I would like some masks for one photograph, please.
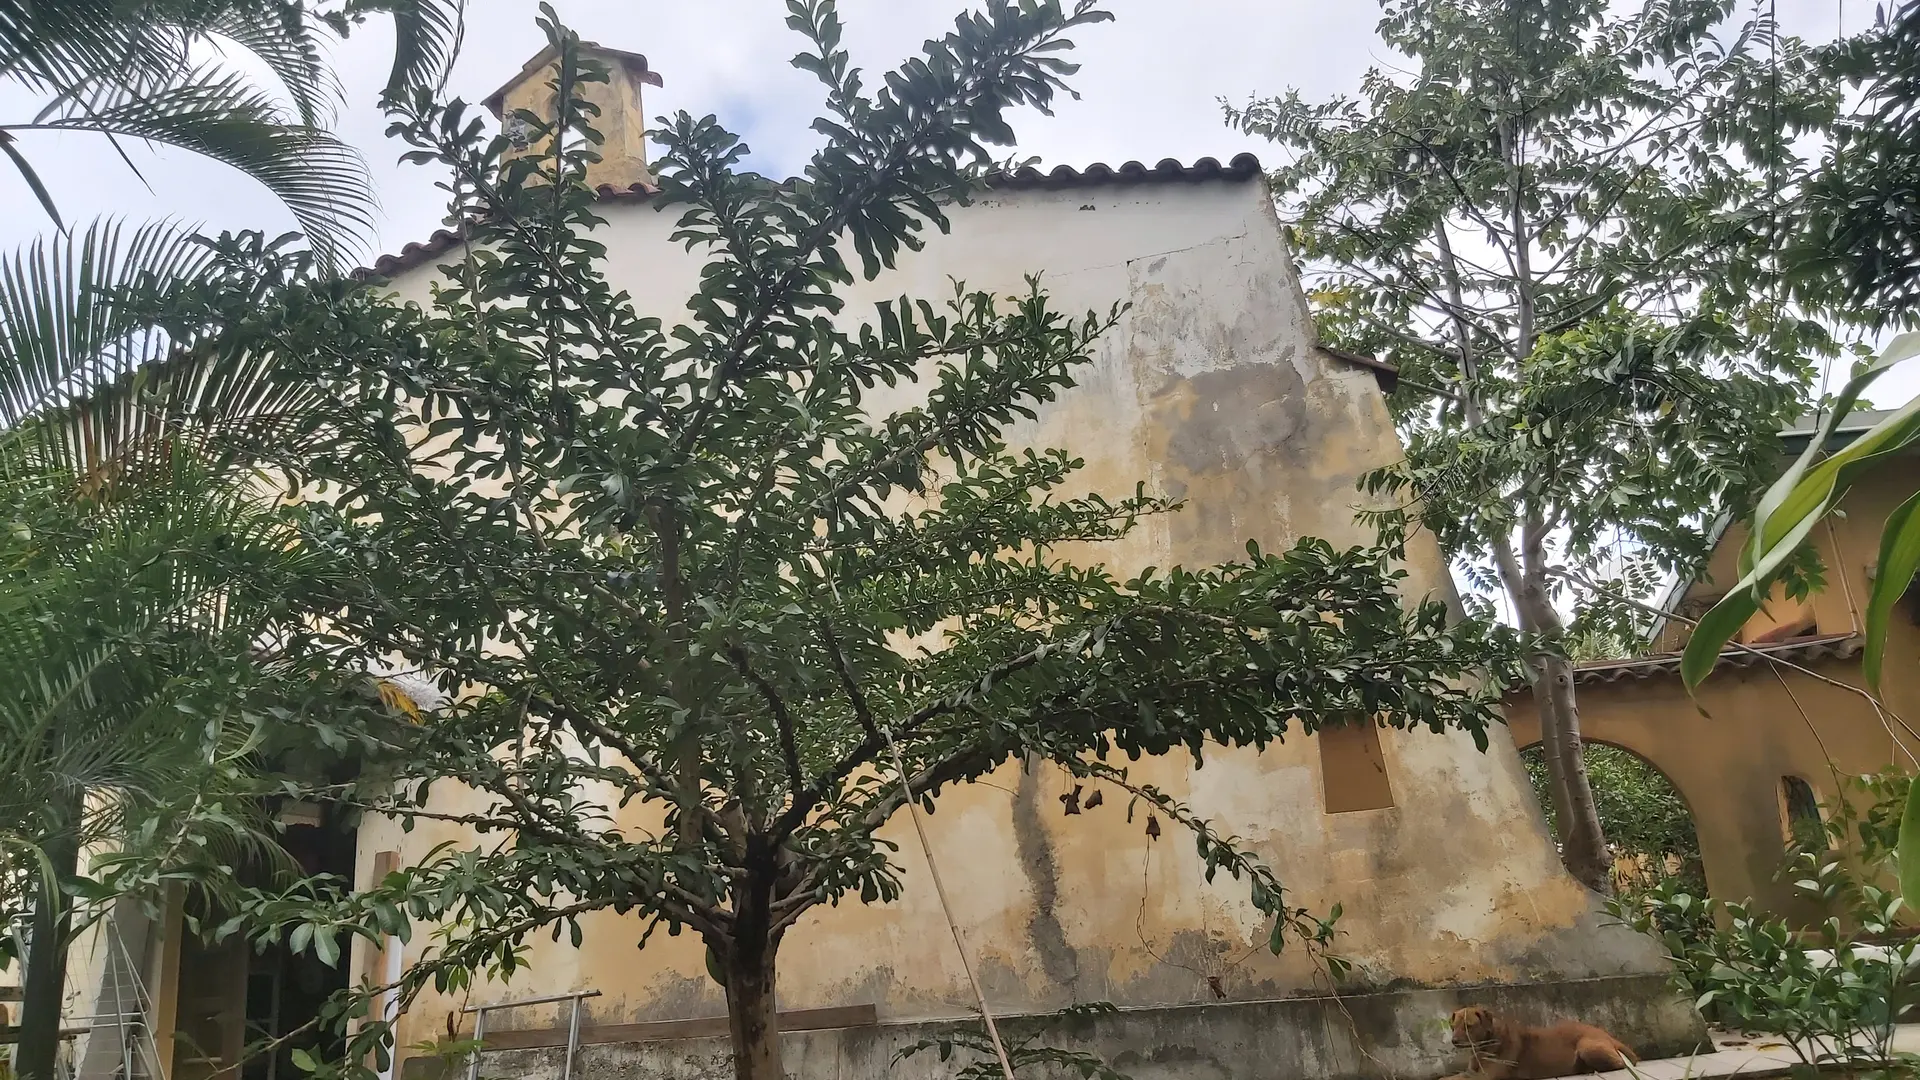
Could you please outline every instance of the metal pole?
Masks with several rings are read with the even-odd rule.
[[[572,992],[490,1003],[482,1005],[470,1005],[463,1007],[462,1013],[473,1013],[485,1010],[515,1009],[533,1005],[562,1002],[577,998],[594,997],[601,996],[601,990],[581,990]]]
[[[120,1042],[123,1080],[134,1080],[132,1060],[132,1049],[127,1032],[125,1003],[122,997],[124,986],[116,984],[116,1001],[119,1006],[119,1013],[117,1027]]]
[[[581,1007],[582,997],[577,995],[572,998],[566,1054],[560,1080],[571,1080],[574,1059],[579,1040]]]
[[[475,1045],[470,1056],[468,1074],[468,1080],[479,1080],[480,1057],[484,1046],[484,1038],[487,1009],[486,1005],[473,1009],[476,1013],[474,1036]]]

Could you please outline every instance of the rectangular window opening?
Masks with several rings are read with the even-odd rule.
[[[1377,724],[1370,721],[1322,726],[1315,734],[1319,745],[1326,813],[1333,814],[1392,808],[1394,801]]]

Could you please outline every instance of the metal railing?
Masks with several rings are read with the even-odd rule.
[[[475,1013],[474,1040],[475,1046],[469,1060],[467,1080],[479,1080],[480,1057],[483,1052],[487,1016],[489,1012],[567,1001],[571,1003],[566,1047],[560,1080],[570,1080],[574,1059],[579,1044],[582,999],[601,996],[600,990],[582,990],[564,994],[550,995],[484,1005],[471,1005],[463,1008],[462,1013]]]

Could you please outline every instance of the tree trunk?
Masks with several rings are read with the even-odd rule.
[[[1572,841],[1569,825],[1573,818],[1572,803],[1561,753],[1560,722],[1549,722],[1550,707],[1546,702],[1546,687],[1551,677],[1541,656],[1529,656],[1526,663],[1539,714],[1542,755],[1547,767],[1548,791],[1553,811],[1554,834],[1564,858]]]
[[[1550,713],[1557,744],[1549,749],[1549,774],[1559,774],[1568,804],[1559,810],[1564,864],[1579,881],[1598,892],[1609,895],[1612,890],[1611,861],[1584,760],[1584,744],[1580,732],[1572,666],[1564,656],[1543,653],[1540,658],[1544,677],[1534,696],[1540,705],[1543,733],[1547,731]]]
[[[1529,660],[1551,788],[1554,797],[1563,864],[1577,880],[1599,893],[1611,894],[1611,862],[1585,764],[1572,665],[1562,654],[1544,649]],[[1558,642],[1564,635],[1564,625],[1552,603],[1544,560],[1545,526],[1531,519],[1524,530],[1517,594],[1514,598],[1523,627],[1547,640]]]
[[[775,991],[777,942],[768,942],[758,949],[732,948],[726,959],[726,986],[731,1040],[734,1056],[736,1080],[785,1080],[779,1037]]]
[[[54,1080],[64,991],[71,907],[63,886],[75,876],[78,866],[78,821],[62,819],[45,848],[53,881],[40,880],[36,895],[22,997],[19,1037],[14,1066],[15,1075],[22,1080]]]

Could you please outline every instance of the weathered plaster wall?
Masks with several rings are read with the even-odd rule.
[[[901,292],[934,299],[950,294],[949,277],[1005,292],[1021,291],[1023,274],[1042,269],[1055,304],[1066,311],[1134,305],[1063,400],[1011,434],[1016,443],[1065,447],[1086,458],[1085,488],[1123,496],[1143,479],[1151,491],[1187,498],[1188,508],[1097,554],[1119,568],[1207,563],[1240,556],[1249,537],[1273,550],[1304,534],[1357,543],[1355,477],[1401,454],[1373,376],[1313,349],[1305,304],[1263,183],[1214,181],[992,192],[954,215],[954,228],[875,285],[852,289],[850,319]],[[1384,732],[1382,752],[1396,806],[1353,813],[1325,814],[1321,757],[1314,740],[1297,736],[1263,754],[1219,752],[1196,771],[1184,759],[1144,763],[1136,770],[1261,850],[1310,909],[1344,905],[1340,948],[1367,984],[1479,984],[1657,972],[1652,945],[1607,923],[1590,897],[1560,870],[1510,740],[1500,731],[1486,754],[1464,736]],[[1124,817],[1124,799],[1079,817],[1061,815],[1059,772],[1006,768],[987,782],[944,795],[930,833],[995,1008],[1031,1012],[1091,999],[1145,1007],[1210,1001],[1209,975],[1238,1000],[1313,993],[1316,975],[1299,949],[1276,958],[1254,947],[1266,934],[1239,888],[1203,885],[1191,844],[1173,832],[1154,845]],[[876,1003],[884,1021],[964,1015],[971,999],[909,824],[892,829],[907,882],[904,899],[886,907],[845,906],[816,913],[789,936],[781,954],[780,996],[784,1009]],[[476,1002],[588,987],[605,992],[589,1006],[597,1023],[712,1015],[723,1008],[693,937],[658,938],[636,953],[637,923],[606,913],[584,919],[584,948],[534,938],[531,975],[511,987],[483,986]],[[608,206],[609,273],[645,307],[671,313],[694,290],[699,260],[665,241],[672,222],[643,203]],[[361,829],[363,869],[384,849],[412,856],[457,833],[424,823],[411,835],[375,821]],[[402,1045],[444,1032],[449,1000],[423,999],[403,1021]],[[1411,553],[1411,593],[1447,592],[1450,580],[1430,543]],[[545,1026],[556,1014],[549,1007],[491,1020],[502,1027]],[[424,296],[425,272],[400,280],[403,294]]]
[[[1721,668],[1702,685],[1697,700],[1687,694],[1676,672],[1666,669],[1577,684],[1584,738],[1632,750],[1659,768],[1673,782],[1695,817],[1710,894],[1726,900],[1756,899],[1767,909],[1807,920],[1825,916],[1797,899],[1789,882],[1775,880],[1786,850],[1781,778],[1803,778],[1823,802],[1840,796],[1836,777],[1880,771],[1894,765],[1912,769],[1920,742],[1881,714],[1860,694],[1822,679],[1857,688],[1865,685],[1857,655],[1799,662],[1821,677],[1766,664]],[[1892,509],[1920,488],[1920,461],[1910,458],[1889,462],[1865,478],[1846,499],[1847,515],[1815,530],[1813,538],[1828,574],[1828,587],[1809,598],[1815,636],[1857,634],[1885,520]],[[1920,717],[1920,630],[1903,604],[1892,617],[1883,676],[1886,704],[1892,717]],[[1736,526],[1717,548],[1706,577],[1687,593],[1688,610],[1700,611],[1739,579],[1734,569],[1746,532]],[[1539,741],[1538,713],[1530,693],[1522,691],[1508,702],[1507,714],[1517,746]],[[1785,610],[1799,605],[1777,604],[1757,616],[1743,637],[1752,641],[1772,627],[1796,622]],[[1686,641],[1685,627],[1676,624],[1662,644],[1677,649]]]

